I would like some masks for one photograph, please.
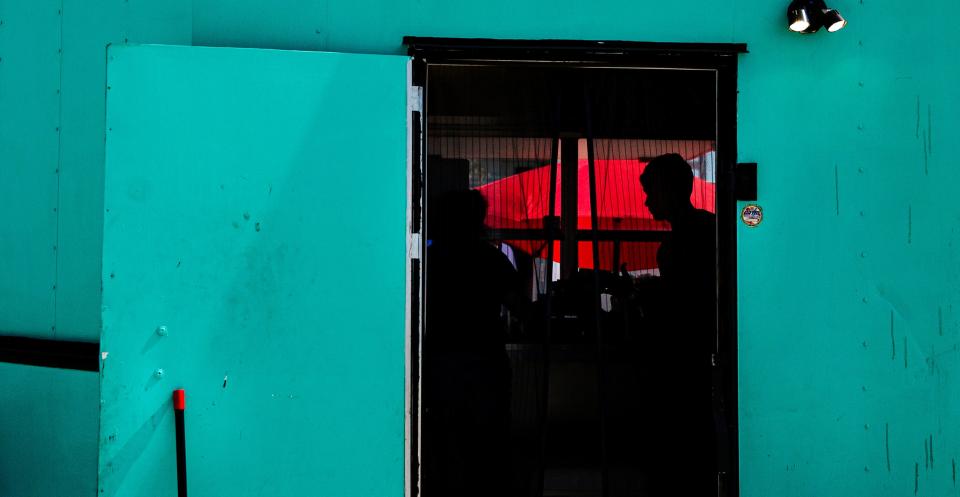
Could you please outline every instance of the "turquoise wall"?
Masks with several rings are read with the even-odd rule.
[[[760,162],[760,200],[767,218],[760,228],[740,232],[741,475],[743,495],[945,495],[955,491],[952,470],[960,435],[954,426],[958,408],[958,343],[960,339],[960,265],[953,244],[959,240],[960,209],[952,199],[952,186],[960,179],[949,148],[960,130],[960,101],[952,88],[960,70],[955,58],[960,40],[953,26],[960,4],[944,0],[900,4],[833,0],[851,24],[840,33],[799,36],[784,29],[784,1],[573,2],[569,0],[464,2],[360,0],[351,2],[307,1],[195,0],[183,15],[142,23],[144,41],[398,54],[402,35],[525,38],[581,38],[662,41],[747,42],[751,53],[740,57],[739,159]],[[0,126],[0,172],[15,182],[0,182],[0,202],[9,214],[4,234],[17,242],[0,244],[0,330],[22,333],[47,333],[66,305],[50,283],[76,278],[80,296],[98,295],[96,241],[74,238],[90,250],[76,250],[74,269],[66,276],[64,239],[58,256],[46,249],[61,231],[88,223],[97,235],[101,189],[95,187],[101,161],[82,162],[92,169],[56,178],[48,171],[68,148],[66,125],[59,142],[49,128],[69,105],[81,114],[102,115],[102,89],[91,79],[102,71],[102,51],[83,23],[73,24],[67,8],[62,21],[47,15],[57,2],[0,2]],[[50,58],[61,22],[88,44],[81,55],[90,61],[89,87],[73,82],[55,99],[60,64]],[[97,324],[99,298],[74,300],[80,322]],[[104,20],[146,1],[97,3]],[[52,216],[48,210],[64,202],[67,190],[81,220]],[[75,145],[99,150],[92,126]],[[164,28],[180,29],[185,15],[190,31],[168,39]],[[96,337],[87,327],[77,327],[77,336]]]
[[[104,94],[106,44],[145,41],[190,44],[192,35],[190,0],[155,2],[132,0],[0,0],[0,213],[4,214],[0,235],[0,334],[65,340],[98,341],[100,333],[100,267],[103,214]],[[93,373],[0,364],[0,471],[0,496],[9,497],[95,496],[97,491],[98,376]]]
[[[0,251],[0,334],[65,340],[98,341],[100,324],[100,255],[102,236],[102,208],[104,93],[106,46],[111,43],[144,42],[191,44],[192,16],[190,0],[155,2],[140,0],[0,0],[0,201],[0,212],[4,213]]]
[[[0,495],[7,497],[26,497],[95,496],[97,491],[96,461],[96,446],[98,427],[97,399],[99,388],[98,376],[94,373],[51,369],[0,363],[0,396],[3,402],[0,408]]]
[[[954,246],[960,239],[960,208],[951,198],[959,177],[949,145],[960,135],[960,101],[953,82],[960,74],[956,55],[960,39],[949,22],[960,10],[955,2],[925,2],[900,10],[887,3],[838,4],[851,23],[842,33],[805,38],[773,33],[763,36],[738,27],[753,52],[740,58],[739,157],[761,164],[760,198],[768,218],[759,229],[741,228],[739,237],[741,465],[744,495],[956,495],[955,467],[960,439],[957,421],[960,410],[960,287],[960,256]]]

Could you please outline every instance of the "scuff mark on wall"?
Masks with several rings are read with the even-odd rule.
[[[894,316],[894,312],[895,311],[891,310],[890,315],[890,326],[891,348],[891,360],[896,360],[896,348],[895,331]]]
[[[885,441],[886,463],[888,473],[892,472],[891,471],[890,446],[889,441],[889,421],[885,425]]]
[[[919,486],[919,463],[915,461],[915,477],[914,488],[914,492],[915,496],[918,492]]]
[[[938,306],[938,331],[940,336],[943,336],[943,313],[942,306]]]
[[[929,175],[929,159],[932,154],[933,131],[932,128],[932,104],[927,104],[927,120],[925,129],[921,129],[921,117],[920,96],[917,97],[916,120],[916,138],[920,140],[923,151],[924,169],[924,174]]]

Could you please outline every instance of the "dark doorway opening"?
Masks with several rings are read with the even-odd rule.
[[[412,489],[428,497],[463,495],[547,496],[647,496],[669,494],[737,495],[736,397],[735,206],[732,181],[735,159],[736,55],[743,47],[553,42],[508,42],[407,39],[415,59],[414,82],[424,88],[424,107],[415,148],[423,153],[414,183],[417,215],[423,222],[423,261],[415,266],[422,288],[414,289],[423,320],[414,324],[414,428]],[[656,214],[655,182],[639,182],[652,160],[669,154],[690,170],[689,204],[707,224],[699,223],[700,236],[685,235],[679,220]],[[709,480],[707,485],[689,486],[696,479]]]

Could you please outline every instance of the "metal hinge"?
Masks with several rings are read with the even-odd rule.
[[[413,112],[422,112],[423,104],[423,87],[411,85],[412,86],[408,86],[407,99],[407,103],[408,111]]]
[[[422,239],[420,233],[411,233],[408,237],[408,250],[407,250],[411,260],[420,260],[422,253]]]

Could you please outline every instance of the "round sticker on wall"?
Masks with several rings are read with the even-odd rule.
[[[762,208],[758,205],[752,204],[748,204],[742,209],[741,216],[743,223],[749,227],[756,227],[762,222],[763,216]]]

